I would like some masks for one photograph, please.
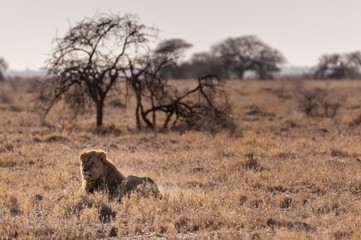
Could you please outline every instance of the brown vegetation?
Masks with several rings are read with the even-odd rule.
[[[215,134],[193,130],[180,133],[173,131],[152,132],[136,130],[134,119],[134,96],[126,104],[126,108],[119,108],[109,104],[103,109],[106,116],[103,128],[95,130],[94,112],[90,111],[73,119],[70,108],[63,110],[62,103],[49,113],[48,124],[43,125],[31,101],[34,95],[26,81],[12,83],[7,81],[1,83],[1,93],[0,113],[0,236],[5,239],[79,239],[112,238],[131,239],[135,238],[240,239],[327,239],[360,238],[360,233],[361,155],[360,140],[361,82],[348,80],[338,81],[274,81],[270,82],[248,81],[228,81],[225,86],[233,109],[233,119],[238,127],[232,130]],[[87,195],[80,192],[81,183],[78,155],[83,148],[101,148],[106,150],[116,165],[120,166],[125,175],[134,174],[151,177],[158,185],[163,195],[162,199],[129,197],[120,202],[109,200],[105,194],[99,193]],[[345,96],[341,106],[332,118],[317,115],[310,117],[301,111],[294,89],[300,86],[311,90],[318,88]],[[196,85],[196,81],[170,81],[170,84],[191,88]]]

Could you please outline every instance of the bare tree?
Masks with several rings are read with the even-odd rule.
[[[74,26],[69,31],[64,37],[56,39],[56,47],[53,49],[51,57],[48,61],[46,68],[51,79],[42,82],[39,100],[46,104],[45,115],[48,113],[52,106],[64,96],[67,103],[72,107],[77,109],[81,109],[94,104],[96,108],[96,125],[101,127],[103,120],[103,114],[104,102],[107,95],[121,78],[123,73],[127,65],[127,60],[139,51],[154,33],[153,29],[149,28],[142,24],[139,24],[135,16],[129,15],[121,16],[109,14],[99,14],[92,18],[85,18]]]
[[[5,80],[3,73],[5,71],[8,69],[8,65],[6,61],[1,56],[0,59],[0,82]]]
[[[223,86],[217,76],[207,75],[208,76],[199,77],[197,86],[192,89],[182,93],[174,92],[173,100],[167,104],[162,104],[147,110],[146,114],[156,111],[161,111],[166,114],[166,118],[162,127],[166,128],[170,122],[173,128],[181,127],[182,128],[202,130],[206,130],[211,132],[215,132],[221,129],[232,128],[232,130],[235,126],[231,117],[231,109],[228,98]]]
[[[361,52],[352,52],[350,53],[340,54],[334,53],[336,54],[326,54],[321,56],[315,72],[314,77],[320,79],[334,79],[351,78],[355,78],[360,77],[360,72],[359,70],[361,66]]]
[[[164,118],[161,127],[166,128],[170,127],[175,128],[180,127],[190,129],[195,129],[199,130],[207,128],[206,130],[213,131],[230,127],[235,127],[231,118],[231,108],[224,88],[219,79],[215,76],[206,76],[198,78],[197,86],[189,90],[184,91],[180,91],[176,88],[168,84],[166,80],[161,79],[152,72],[146,72],[143,79],[145,86],[139,93],[142,97],[139,103],[139,111],[137,111],[137,125],[140,129],[143,121],[148,128],[155,129],[157,126],[157,116],[163,114]]]
[[[136,99],[136,106],[135,113],[137,128],[140,129],[144,126],[151,129],[156,129],[158,120],[163,122],[159,125],[163,128],[185,126],[188,128],[201,128],[200,126],[206,126],[205,122],[215,127],[230,123],[230,106],[224,90],[219,81],[216,77],[209,76],[199,78],[197,86],[191,90],[181,91],[168,83],[166,79],[162,78],[162,70],[168,66],[176,62],[188,45],[184,42],[178,40],[161,42],[156,49],[146,56],[143,56],[137,59],[128,60],[129,62],[128,70],[123,73],[127,78],[128,85],[134,92]]]
[[[128,58],[128,66],[123,71],[123,75],[127,78],[127,82],[135,94],[136,98],[136,108],[135,112],[137,127],[139,130],[141,127],[141,117],[148,127],[153,129],[156,125],[156,116],[153,112],[153,122],[149,121],[144,114],[144,98],[150,101],[153,107],[159,99],[166,99],[170,96],[166,96],[166,80],[160,77],[163,69],[170,65],[175,63],[184,51],[192,45],[181,39],[170,39],[159,43],[155,50],[150,52],[149,54],[133,58],[134,59]]]
[[[255,36],[246,36],[235,38],[229,38],[220,43],[213,46],[211,51],[213,56],[220,59],[223,64],[223,67],[231,72],[236,74],[240,79],[243,79],[244,73],[249,70],[254,71],[257,73],[260,79],[268,79],[272,78],[271,72],[272,73],[280,70],[278,65],[286,61],[282,54],[277,50],[270,47]]]

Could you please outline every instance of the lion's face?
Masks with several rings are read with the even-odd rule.
[[[95,180],[99,178],[102,174],[104,170],[104,166],[103,162],[105,161],[106,157],[106,155],[104,151],[100,151],[92,150],[93,151],[84,152],[80,155],[81,167],[81,171],[82,177],[88,181]]]

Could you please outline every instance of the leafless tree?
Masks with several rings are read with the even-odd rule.
[[[8,66],[8,65],[4,58],[0,57],[0,82],[5,80],[3,73],[3,72],[7,70]]]
[[[152,72],[146,72],[142,81],[144,84],[144,88],[136,88],[136,95],[141,96],[137,102],[139,107],[136,112],[137,124],[138,128],[142,128],[142,121],[148,128],[155,129],[157,126],[157,116],[161,114],[165,116],[161,125],[163,129],[169,127],[176,128],[196,129],[198,130],[205,129],[212,132],[231,127],[235,127],[231,118],[231,109],[227,95],[221,82],[216,76],[206,76],[198,78],[197,86],[189,90],[182,92],[168,84],[167,81],[160,78]]]
[[[213,130],[219,126],[231,123],[231,113],[226,94],[220,82],[216,76],[207,76],[198,78],[198,83],[195,88],[182,92],[178,89],[168,84],[167,80],[161,77],[162,69],[170,64],[172,64],[179,58],[182,48],[185,44],[168,44],[173,46],[165,48],[162,42],[151,54],[136,61],[129,61],[129,67],[130,71],[124,72],[127,77],[128,84],[132,89],[136,97],[136,109],[135,113],[137,126],[140,130],[144,125],[148,128],[155,129],[157,126],[158,115],[163,115],[162,128],[185,126],[187,128],[195,128],[199,129],[207,125],[211,124]]]
[[[64,37],[56,39],[56,45],[48,62],[46,68],[48,72],[49,78],[40,85],[40,94],[39,98],[45,105],[45,115],[48,113],[52,106],[64,96],[66,101],[72,108],[81,109],[94,104],[96,108],[96,125],[101,127],[103,120],[103,114],[104,102],[108,94],[123,77],[122,75],[128,64],[128,60],[133,55],[137,54],[148,40],[154,35],[154,30],[138,23],[137,18],[132,15],[126,15],[122,16],[110,14],[99,14],[92,18],[85,18],[70,29]]]
[[[357,51],[359,52],[354,52],[342,54],[326,54],[321,56],[315,72],[314,77],[320,79],[333,79],[352,78],[356,78],[360,77],[360,72],[359,70],[361,66],[361,52]]]
[[[123,69],[123,75],[126,77],[128,86],[133,90],[136,98],[136,108],[135,112],[137,128],[140,129],[142,125],[141,122],[141,118],[146,123],[147,127],[152,128],[156,127],[156,116],[153,112],[153,123],[146,118],[144,114],[144,99],[149,100],[152,106],[155,106],[156,102],[169,97],[166,90],[166,80],[161,77],[161,71],[166,67],[176,62],[184,50],[190,47],[192,45],[181,39],[170,39],[159,43],[155,50],[151,51],[149,54],[133,58],[128,58],[128,67]]]
[[[260,79],[271,79],[272,77],[271,73],[280,70],[278,66],[286,61],[283,55],[277,50],[270,47],[255,36],[252,35],[235,38],[229,38],[220,43],[213,46],[211,51],[213,56],[221,60],[224,68],[237,75],[241,80],[243,77],[245,72],[249,70],[254,71],[257,73]]]
[[[206,130],[212,132],[218,131],[220,129],[235,128],[231,115],[231,109],[227,95],[221,82],[217,76],[208,75],[208,76],[199,77],[197,86],[192,89],[180,94],[176,93],[172,102],[149,109],[148,112],[158,111],[159,110],[165,112],[167,117],[165,121],[163,127],[167,127],[170,122],[173,128],[181,127],[189,129]]]

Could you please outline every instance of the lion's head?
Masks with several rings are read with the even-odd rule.
[[[104,163],[106,160],[106,154],[104,151],[100,150],[89,150],[81,153],[80,157],[81,165],[81,171],[83,179],[90,181],[98,179],[102,174],[104,170]]]

